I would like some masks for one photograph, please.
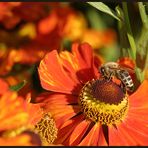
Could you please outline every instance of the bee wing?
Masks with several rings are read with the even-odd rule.
[[[122,65],[120,65],[120,69],[122,70],[126,70],[130,73],[132,74],[135,73],[134,69],[130,67],[127,67],[127,64],[126,66]]]

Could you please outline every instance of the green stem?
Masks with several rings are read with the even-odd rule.
[[[127,29],[127,36],[130,44],[131,50],[129,48],[129,52],[133,60],[136,61],[136,45],[133,35],[131,28],[129,17],[128,13],[127,2],[122,2],[123,9],[124,15],[124,21],[126,22],[124,22]],[[141,83],[142,81],[141,74],[139,70],[138,69],[137,64],[135,70],[135,71],[137,78]]]
[[[138,2],[138,5],[141,18],[143,25],[147,30],[148,28],[148,20],[146,12],[145,7],[143,4],[143,2]]]
[[[129,51],[131,54],[133,60],[136,60],[136,46],[132,31],[131,29],[130,22],[128,14],[127,2],[124,2],[122,3],[124,15],[126,28],[127,28],[127,35],[131,48],[131,50]]]

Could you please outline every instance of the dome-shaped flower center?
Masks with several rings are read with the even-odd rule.
[[[127,94],[124,94],[123,90],[115,83],[104,79],[96,80],[93,79],[93,80],[86,83],[82,89],[80,93],[79,99],[79,103],[81,107],[82,111],[86,116],[88,118],[95,122],[99,122],[106,125],[115,124],[119,123],[120,122],[124,119],[128,109],[128,101]]]
[[[93,97],[103,102],[111,104],[117,104],[121,102],[125,95],[124,94],[120,87],[111,81],[103,80],[97,80],[97,82],[96,80],[94,84],[93,82],[92,89],[92,93]]]

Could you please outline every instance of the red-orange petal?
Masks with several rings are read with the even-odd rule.
[[[123,57],[125,58],[121,58],[117,61],[121,66],[126,67],[133,69],[135,68],[135,64],[133,60],[128,57]]]
[[[40,95],[36,98],[36,102],[40,102],[45,103],[45,105],[49,103],[50,105],[50,103],[62,105],[71,104],[76,104],[78,101],[78,96],[69,94],[54,93],[44,93]]]
[[[52,109],[51,107],[49,111],[51,113],[56,122],[57,127],[59,127],[65,122],[74,116],[78,113],[79,113],[80,109],[80,107],[78,106],[66,106],[62,105],[64,106],[59,105],[61,106],[56,106],[55,108],[54,105]]]
[[[118,146],[123,145],[130,146],[134,145],[132,146],[141,145],[147,145],[148,143],[147,141],[148,137],[147,133],[148,131],[146,125],[148,124],[140,124],[143,122],[141,121],[138,122],[137,120],[134,120],[132,119],[127,122],[121,124],[121,126],[118,125],[117,129],[113,128],[115,129],[110,129],[109,134],[109,138],[110,142],[109,145],[114,146],[114,145]],[[126,139],[122,138],[125,137],[126,137]]]
[[[78,61],[79,71],[77,71],[77,75],[81,82],[85,84],[88,81],[94,78],[96,78],[96,73],[94,71],[94,56],[92,51],[93,51],[92,47],[87,43],[80,44],[80,45],[75,43],[75,44],[72,45],[72,52],[74,56],[76,61]]]
[[[0,95],[4,94],[7,90],[8,92],[9,87],[7,83],[2,79],[0,79]]]
[[[124,146],[122,145],[127,146],[135,145],[136,143],[133,138],[128,135],[128,131],[124,132],[122,131],[121,133],[120,129],[116,129],[115,127],[111,126],[108,127],[109,131],[109,146]]]
[[[140,86],[135,93],[132,94],[129,98],[129,106],[128,117],[129,119],[133,119],[141,122],[141,124],[145,124],[146,126],[148,123],[148,115],[147,117],[148,111],[148,100],[147,102],[148,94],[148,80],[144,80],[142,84]]]
[[[92,121],[87,120],[89,121],[84,120],[78,124],[73,131],[69,138],[70,138],[69,141],[69,145],[72,146],[78,145],[82,139],[82,138],[86,132],[91,122]]]
[[[102,126],[98,123],[96,123],[89,132],[86,136],[81,142],[79,145],[80,146],[107,146],[107,143],[103,134]]]
[[[61,143],[65,145],[69,145],[69,137],[74,129],[75,129],[78,124],[83,121],[84,117],[82,114],[80,115],[79,115],[65,122],[64,123],[61,127],[58,132],[58,136],[55,143]]]
[[[47,54],[40,64],[39,69],[38,69],[42,87],[45,89],[58,92],[72,94],[79,94],[80,89],[82,88],[82,84],[83,84],[89,80],[94,79],[92,78],[97,78],[98,74],[98,72],[96,75],[96,70],[94,70],[95,66],[94,63],[96,60],[94,61],[94,57],[91,46],[90,45],[86,43],[80,44],[80,45],[76,43],[72,45],[72,53],[65,51],[61,52],[58,56],[58,54],[56,50],[54,50]]]
[[[120,137],[127,137],[126,140],[127,141],[126,145],[132,145],[136,146],[139,145],[144,146],[148,144],[148,140],[147,142],[148,136],[148,128],[147,126],[148,124],[143,123],[140,121],[137,120],[139,119],[134,119],[130,118],[128,119],[119,126],[117,128],[118,134],[121,133]],[[125,145],[125,141],[124,143],[121,145]]]
[[[41,119],[43,115],[43,109],[41,107],[40,103],[34,104],[36,103],[30,103],[31,98],[31,94],[29,93],[28,92],[26,99],[26,109],[29,115],[29,118],[28,125],[33,125],[37,124],[37,121],[38,123]]]
[[[78,90],[75,90],[77,86],[76,85],[74,81],[73,83],[73,80],[69,78],[63,67],[62,68],[61,60],[56,50],[53,50],[45,56],[45,57],[41,62],[38,71],[39,71],[40,81],[41,79],[41,84],[44,89],[58,92],[69,93],[78,93]]]
[[[129,98],[130,107],[131,111],[132,109],[135,110],[133,109],[137,110],[139,108],[147,108],[148,111],[148,102],[147,104],[148,100],[147,102],[148,94],[148,80],[144,80],[142,84],[140,86],[136,91],[136,92],[132,94]]]

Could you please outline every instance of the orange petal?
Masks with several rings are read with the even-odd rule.
[[[57,26],[58,23],[58,19],[56,14],[55,11],[51,11],[49,15],[45,18],[40,21],[38,25],[39,32],[43,34],[47,34],[54,30]]]
[[[80,112],[80,110],[79,106],[62,106],[58,107],[55,108],[54,106],[53,109],[50,109],[49,112],[51,112],[52,115],[56,122],[56,124],[59,128],[60,125],[74,116],[78,113]]]
[[[119,131],[123,134],[125,135],[122,135],[128,137],[125,139],[130,140],[130,138],[133,142],[132,144],[130,143],[127,145],[133,145],[138,146],[136,145],[141,145],[143,146],[148,145],[148,133],[147,135],[148,131],[148,127],[147,126],[148,124],[145,124],[140,121],[139,122],[137,118],[137,121],[135,118],[134,121],[131,117],[131,119],[129,118],[126,122],[122,123],[118,128],[118,132]]]
[[[58,132],[58,136],[55,143],[60,143],[65,145],[69,145],[69,137],[72,132],[76,127],[79,123],[83,121],[84,117],[83,115],[79,115],[65,122],[61,127]]]
[[[47,54],[40,64],[39,69],[38,69],[42,87],[45,89],[58,92],[79,94],[79,92],[82,87],[81,83],[83,84],[89,80],[94,79],[92,78],[97,78],[98,74],[98,71],[96,75],[96,72],[94,62],[95,62],[91,46],[90,45],[86,43],[80,44],[80,45],[75,43],[72,47],[72,53],[65,51],[62,52],[58,55],[57,51],[53,51]]]
[[[60,56],[62,64],[65,70],[65,71],[67,74],[74,82],[82,87],[80,84],[81,82],[78,77],[77,74],[77,73],[80,69],[79,64],[77,60],[71,52],[66,51],[62,51],[61,53],[60,51]]]
[[[84,138],[79,145],[80,146],[107,146],[107,144],[105,138],[103,134],[103,131],[101,125],[98,123],[96,123],[89,132],[86,136],[85,138],[84,136]]]
[[[127,67],[133,69],[135,68],[135,64],[133,60],[128,57],[123,57],[125,58],[120,58],[117,62],[121,65],[125,67]]]
[[[72,112],[70,113],[64,114],[60,116],[56,117],[54,117],[56,123],[56,127],[59,129],[64,123],[76,115],[76,113]]]
[[[135,111],[136,112],[132,111],[129,110],[128,114],[128,118],[135,119],[133,120],[138,119],[138,121],[139,121],[144,124],[148,124],[148,118],[147,114],[148,114],[146,110],[141,111],[143,112]],[[140,118],[139,119],[139,117],[140,117]]]
[[[116,129],[115,127],[111,126],[108,127],[109,131],[109,146],[122,146],[122,145],[126,146],[135,145],[136,143],[133,138],[128,135],[128,131],[124,131],[123,132],[124,128],[121,133],[120,129]]]
[[[148,100],[147,102],[148,94],[148,80],[144,80],[142,84],[140,86],[136,91],[136,92],[132,94],[129,98],[129,105],[131,110],[134,109],[132,110],[137,110],[142,108],[146,108],[148,111],[148,102],[147,104]]]
[[[148,95],[148,80],[144,80],[142,84],[140,86],[136,91],[136,92],[132,94],[129,98],[129,105],[128,118],[137,119],[139,120],[143,123],[148,124],[148,115],[147,117],[148,111],[148,105],[147,101]]]
[[[85,121],[83,121],[79,124],[75,127],[77,128],[75,128],[70,136],[69,143],[69,145],[74,146],[79,144],[82,138],[86,132],[91,122],[89,121],[83,120]]]
[[[27,111],[30,116],[29,115],[29,119],[28,124],[33,125],[37,124],[37,121],[38,123],[41,119],[43,115],[43,109],[41,109],[41,107],[40,103],[34,104],[36,103],[30,103],[31,98],[31,94],[29,93],[28,92],[26,99],[27,103],[26,104]]]
[[[2,79],[0,79],[0,95],[4,94],[7,90],[8,92],[9,87],[7,83]]]
[[[47,103],[59,104],[59,105],[61,104],[62,105],[66,104],[64,105],[69,104],[76,104],[78,101],[78,96],[66,94],[56,93],[44,93],[40,95],[36,98],[36,102],[41,102],[46,104]]]
[[[4,130],[14,128],[16,128],[27,123],[29,115],[28,114],[25,108],[25,102],[24,102],[23,98],[16,96],[18,95],[14,92],[6,92],[5,94],[1,96],[0,101],[1,106],[0,107],[0,113],[1,111],[0,118],[0,130]]]
[[[79,79],[82,83],[85,83],[90,80],[96,77],[95,73],[94,72],[94,68],[93,70],[94,66],[94,61],[93,57],[94,59],[93,51],[92,47],[87,43],[80,44],[80,45],[75,43],[75,44],[72,45],[72,52],[74,56],[76,61],[77,61],[79,67],[79,71],[77,71],[77,75]]]
[[[41,62],[38,71],[39,71],[40,81],[41,79],[41,84],[44,89],[50,90],[58,92],[69,93],[71,94],[72,92],[77,94],[78,92],[77,87],[75,83],[72,79],[69,78],[67,74],[64,70],[61,64],[61,59],[60,59],[58,54],[56,50],[53,50],[45,56],[45,57]]]

